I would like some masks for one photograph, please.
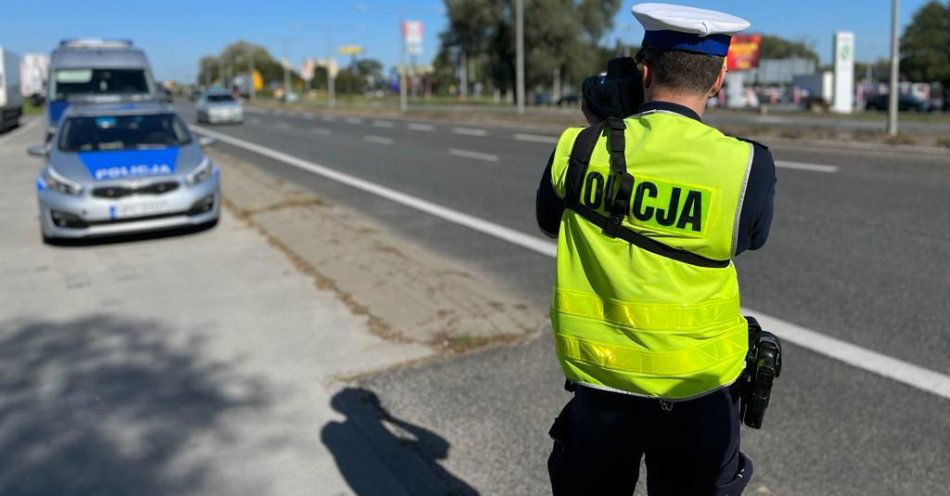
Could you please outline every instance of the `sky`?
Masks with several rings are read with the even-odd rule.
[[[200,56],[217,54],[229,42],[242,39],[265,45],[276,58],[286,58],[297,66],[305,57],[326,57],[330,47],[357,43],[365,48],[364,56],[380,59],[386,67],[398,64],[400,55],[400,19],[420,20],[424,23],[424,51],[417,62],[428,63],[438,51],[439,35],[447,26],[443,0],[372,0],[350,1],[328,0],[211,0],[132,2],[125,0],[19,1],[7,0],[2,7],[4,20],[0,26],[0,45],[17,53],[50,52],[61,38],[90,37],[131,39],[149,55],[157,80],[194,81]],[[809,43],[827,64],[831,59],[832,36],[837,29],[856,32],[856,61],[868,61],[887,56],[889,48],[891,2],[886,0],[683,0],[674,3],[724,11],[748,19],[752,24],[749,32],[771,34]],[[612,45],[617,38],[638,45],[644,32],[629,12],[636,0],[625,0],[615,19],[613,31],[605,37],[605,43]],[[928,0],[905,0],[900,3],[900,25],[905,27],[913,13]],[[526,17],[531,15],[530,0],[526,0]],[[340,62],[345,64],[349,58],[340,56]]]

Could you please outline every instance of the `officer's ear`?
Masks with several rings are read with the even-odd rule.
[[[725,64],[720,71],[716,81],[711,89],[707,95],[707,97],[716,97],[723,87],[727,70]]]
[[[645,90],[650,88],[652,86],[653,74],[652,67],[648,63],[644,61],[641,65],[641,72],[643,87]]]

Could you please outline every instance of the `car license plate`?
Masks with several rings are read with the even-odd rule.
[[[114,218],[124,218],[148,216],[165,212],[168,208],[167,202],[163,201],[151,201],[149,202],[141,202],[118,205],[112,208]]]

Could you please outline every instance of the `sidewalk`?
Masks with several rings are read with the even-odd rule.
[[[0,167],[6,179],[0,185],[0,218],[5,230],[0,242],[0,290],[5,296],[0,318],[0,490],[4,495],[96,494],[179,495],[409,495],[411,487],[399,470],[418,470],[415,484],[432,484],[433,480],[406,451],[388,441],[392,428],[412,432],[414,426],[387,417],[337,378],[364,374],[432,356],[435,348],[415,342],[384,339],[374,332],[372,319],[357,312],[332,289],[322,288],[255,227],[224,209],[220,225],[210,230],[141,237],[117,242],[64,247],[43,246],[38,230],[33,185],[41,161],[26,156],[25,147],[41,141],[41,126],[0,136]],[[372,479],[360,477],[360,470],[374,474]]]

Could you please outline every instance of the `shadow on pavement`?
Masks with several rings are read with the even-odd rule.
[[[223,414],[240,409],[260,409],[266,404],[262,382],[236,374],[227,363],[209,363],[199,357],[204,344],[199,339],[173,346],[167,342],[170,331],[159,323],[96,315],[68,322],[33,322],[22,325],[0,324],[0,491],[4,496],[37,495],[115,495],[200,494],[210,462],[174,462],[199,435],[210,436],[214,442],[227,442],[229,433],[220,423]]]
[[[218,224],[218,221],[212,221],[204,224],[137,233],[132,233],[128,234],[76,239],[66,238],[44,239],[44,243],[51,246],[60,247],[87,247],[114,244],[137,242],[155,240],[173,237],[192,235],[210,230]]]
[[[440,465],[439,461],[448,458],[450,444],[436,433],[392,416],[382,407],[376,394],[363,388],[345,388],[331,399],[331,406],[346,417],[345,422],[330,422],[322,428],[321,439],[332,454],[341,473],[354,493],[359,496],[387,496],[396,494],[474,496],[479,494],[475,489]]]

